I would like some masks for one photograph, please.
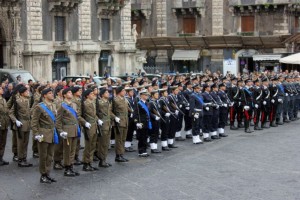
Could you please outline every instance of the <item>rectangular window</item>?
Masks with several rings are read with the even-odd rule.
[[[254,33],[255,29],[254,23],[255,25],[255,20],[254,16],[241,16],[241,29],[242,33]]]
[[[188,17],[190,18],[183,18],[183,32],[186,33],[191,34],[195,34],[196,28],[196,18],[192,17]]]
[[[65,41],[65,17],[59,16],[55,16],[55,41]]]
[[[295,33],[299,33],[300,31],[299,23],[299,19],[300,17],[299,16],[295,16]]]
[[[102,31],[102,41],[105,41],[110,40],[110,19],[101,19]]]

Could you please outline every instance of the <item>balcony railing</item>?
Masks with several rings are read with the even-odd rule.
[[[237,32],[237,35],[242,36],[254,36],[255,34],[255,32]]]

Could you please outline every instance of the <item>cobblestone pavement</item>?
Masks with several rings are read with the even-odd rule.
[[[258,200],[289,200],[300,199],[300,161],[299,157],[300,121],[296,121],[276,128],[272,128],[246,135],[243,131],[227,131],[230,136],[226,138],[201,145],[193,145],[191,140],[176,143],[180,148],[160,154],[152,155],[148,158],[138,158],[136,153],[127,153],[126,157],[130,158],[130,162],[123,164],[114,163],[114,153],[111,149],[109,160],[114,166],[91,173],[83,172],[79,166],[75,168],[81,171],[81,175],[75,178],[68,178],[63,176],[63,171],[52,171],[52,175],[59,181],[54,184],[40,184],[37,163],[38,159],[33,159],[31,150],[28,160],[34,164],[34,168],[18,168],[16,163],[10,162],[10,166],[0,167],[0,200],[17,199],[55,199],[62,200],[67,199],[90,200],[107,199],[111,200],[118,199],[156,200],[165,199],[176,200],[208,199],[241,200],[251,199]],[[5,159],[11,161],[11,133],[9,135]]]

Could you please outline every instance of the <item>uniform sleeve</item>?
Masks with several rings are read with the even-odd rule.
[[[80,126],[85,126],[86,120],[83,118],[82,113],[82,109],[80,109],[82,108],[78,109],[78,117],[79,123],[82,125]]]
[[[39,134],[40,134],[39,131],[39,120],[42,112],[39,106],[36,106],[33,110],[32,116],[32,120],[31,123],[33,135],[35,136]]]
[[[189,116],[192,117],[194,114],[195,103],[195,99],[193,95],[191,95],[190,100],[189,102],[190,106]]]
[[[14,104],[13,104],[9,112],[9,115],[10,119],[14,122],[12,123],[16,123],[16,119],[17,121],[15,114],[15,108]]]
[[[63,132],[63,122],[62,124],[63,116],[64,109],[61,105],[59,106],[58,107],[56,121],[56,128],[58,132],[59,133]]]

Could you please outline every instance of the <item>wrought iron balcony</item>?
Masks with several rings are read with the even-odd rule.
[[[74,11],[82,1],[83,0],[48,0],[49,6],[49,11],[52,12],[64,12],[70,13]]]

